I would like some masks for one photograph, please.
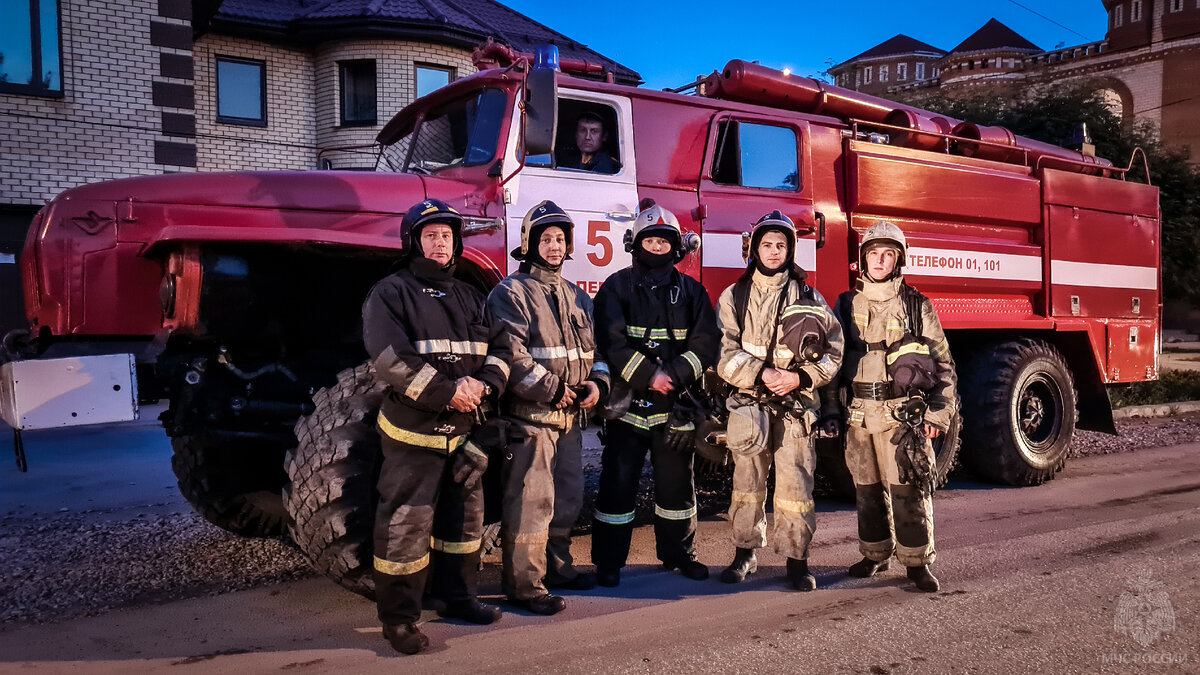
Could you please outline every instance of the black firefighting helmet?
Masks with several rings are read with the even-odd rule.
[[[796,358],[815,363],[822,359],[829,347],[826,323],[826,313],[822,306],[814,300],[800,300],[785,309],[780,320],[781,334],[780,343],[792,351]]]
[[[908,334],[889,347],[886,353],[886,370],[892,382],[891,388],[893,397],[908,396],[928,393],[938,384],[937,363],[933,356],[928,341]]]
[[[793,261],[795,254],[797,235],[795,224],[790,218],[777,209],[758,219],[751,230],[749,238],[743,251],[743,256],[751,268],[757,263],[756,256],[758,247],[763,237],[767,232],[776,231],[783,233],[787,239],[788,245],[788,252],[787,261]]]
[[[452,229],[454,240],[454,258],[458,259],[463,251],[462,227],[463,219],[461,215],[446,203],[436,199],[427,199],[411,207],[405,215],[401,224],[401,237],[404,248],[409,256],[423,256],[420,240],[422,229],[427,225],[435,223],[447,225]]]
[[[550,226],[557,226],[563,229],[567,244],[566,259],[570,259],[574,249],[574,240],[573,236],[574,224],[566,212],[552,201],[546,200],[533,207],[524,217],[521,227],[521,244],[510,253],[515,260],[525,261],[532,251],[536,254],[537,246],[543,231]]]

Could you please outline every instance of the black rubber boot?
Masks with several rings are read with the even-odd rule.
[[[574,578],[565,580],[552,580],[548,578],[544,580],[544,585],[548,588],[567,590],[584,591],[593,589],[597,584],[597,576],[592,573],[579,573]]]
[[[474,598],[447,604],[444,609],[437,611],[441,617],[460,619],[472,623],[483,625],[494,623],[501,618],[502,612],[499,607],[482,603]]]
[[[663,562],[663,568],[669,571],[678,569],[682,575],[689,579],[696,580],[705,580],[709,578],[710,574],[708,567],[694,559],[686,559],[680,562]]]
[[[429,639],[413,623],[403,624],[384,624],[383,629],[383,635],[395,650],[404,654],[416,654],[426,649],[429,645]]]
[[[615,569],[609,570],[597,568],[596,576],[598,585],[604,587],[617,587],[620,583],[620,569]]]
[[[907,576],[916,585],[919,590],[930,593],[938,591],[940,587],[939,582],[929,569],[929,565],[921,565],[907,567]]]
[[[814,576],[809,572],[806,559],[800,559],[788,558],[786,565],[788,579],[794,588],[799,591],[805,592],[815,590],[816,586],[816,581]]]
[[[514,605],[525,609],[536,614],[545,615],[551,615],[556,614],[564,610],[566,606],[566,601],[562,597],[549,594],[545,594],[526,600],[522,600],[510,599],[509,602]]]
[[[721,574],[720,578],[723,583],[739,583],[745,580],[747,576],[757,571],[758,566],[758,562],[753,549],[745,548],[738,548],[733,561]]]
[[[889,560],[875,561],[865,557],[861,560],[848,568],[848,574],[853,577],[864,578],[869,578],[879,572],[887,571],[889,568]]]

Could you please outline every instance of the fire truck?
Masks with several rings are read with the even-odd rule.
[[[701,280],[714,299],[743,271],[742,235],[760,215],[779,208],[802,228],[795,258],[816,288],[830,300],[852,285],[859,235],[880,219],[901,225],[911,244],[904,274],[937,307],[958,366],[962,422],[938,440],[937,453],[941,481],[959,457],[980,477],[1014,486],[1042,483],[1062,468],[1076,428],[1115,432],[1106,386],[1157,378],[1162,297],[1158,190],[1106,160],[735,59],[684,93],[614,85],[595,64],[540,53],[536,58],[490,43],[475,54],[482,70],[423,97],[397,114],[377,135],[377,171],[237,172],[138,177],[76,187],[61,194],[35,215],[20,262],[29,332],[7,336],[0,388],[0,410],[16,430],[134,418],[139,400],[168,399],[161,421],[174,447],[173,465],[184,497],[209,521],[243,535],[290,534],[318,570],[356,591],[370,593],[371,534],[379,453],[373,425],[383,386],[374,379],[361,342],[360,304],[397,257],[401,217],[412,204],[435,196],[466,217],[460,276],[486,290],[512,270],[522,217],[536,202],[552,198],[577,222],[574,259],[566,262],[563,275],[593,294],[607,276],[630,263],[621,243],[641,199],[649,198],[676,213],[684,230],[701,235],[702,249],[682,262],[680,270]],[[604,149],[616,162],[613,174],[569,168],[563,159],[581,116],[604,121]],[[838,443],[824,444],[819,470],[845,479]]]

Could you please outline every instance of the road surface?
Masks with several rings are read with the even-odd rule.
[[[55,624],[12,626],[0,633],[0,667],[6,672],[166,672],[179,673],[468,672],[641,673],[746,672],[845,673],[968,672],[1200,672],[1200,443],[1075,459],[1056,479],[1040,487],[1017,489],[958,482],[935,499],[941,593],[914,592],[897,568],[871,580],[849,580],[842,571],[858,558],[853,510],[823,505],[811,559],[820,589],[807,595],[791,591],[783,582],[783,559],[772,553],[763,554],[760,572],[738,587],[721,584],[714,573],[732,557],[728,523],[718,518],[703,520],[698,538],[700,558],[713,566],[714,579],[696,583],[655,567],[650,529],[636,531],[633,558],[620,588],[571,594],[567,611],[549,618],[511,610],[493,627],[476,627],[427,615],[422,628],[432,638],[432,651],[413,657],[394,656],[378,630],[372,604],[322,579],[307,579],[233,593],[135,607]],[[482,594],[498,602],[498,569],[486,569]],[[576,539],[575,554],[587,562],[588,538]]]

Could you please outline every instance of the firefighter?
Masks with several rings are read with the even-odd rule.
[[[774,549],[787,557],[787,578],[796,590],[811,591],[817,583],[808,570],[807,557],[816,522],[812,495],[815,460],[813,437],[818,400],[815,388],[828,383],[836,373],[841,361],[842,331],[821,294],[805,283],[806,274],[794,261],[797,237],[794,222],[777,210],[760,218],[753,227],[745,253],[749,262],[743,275],[720,295],[718,319],[722,336],[717,373],[736,390],[728,399],[727,443],[735,462],[730,511],[736,552],[733,562],[721,574],[722,582],[738,583],[757,570],[756,549],[767,545],[765,508],[768,472],[775,463]],[[796,325],[798,329],[816,324],[821,344],[814,360],[802,358],[788,346],[792,337],[783,330],[784,321],[802,315],[809,319]]]
[[[503,493],[502,504],[503,586],[510,603],[539,614],[555,614],[566,607],[564,598],[549,594],[548,587],[584,590],[595,586],[595,575],[575,569],[570,551],[570,532],[582,508],[583,494],[581,411],[591,410],[608,391],[608,370],[603,361],[596,358],[591,299],[575,285],[561,278],[561,265],[572,254],[574,225],[568,215],[550,200],[531,208],[521,226],[521,245],[511,253],[520,263],[519,270],[502,280],[488,297],[488,314],[512,336],[511,382],[501,402],[502,414],[511,422],[507,451],[502,471]]]
[[[404,250],[401,269],[374,286],[363,306],[363,340],[378,377],[388,385],[377,422],[384,458],[378,481],[379,498],[374,531],[374,574],[378,613],[386,638],[397,651],[411,655],[427,648],[429,639],[416,627],[429,574],[429,595],[441,602],[440,615],[489,625],[502,616],[499,608],[481,603],[475,598],[483,523],[483,495],[479,479],[486,468],[487,456],[467,438],[485,402],[493,402],[508,382],[510,353],[506,335],[487,321],[483,293],[453,276],[462,251],[462,217],[445,203],[431,199],[415,205],[402,219],[401,232]]]
[[[931,301],[906,284],[901,272],[907,253],[906,236],[895,224],[881,221],[869,228],[861,240],[858,259],[860,273],[854,289],[842,294],[835,306],[847,333],[847,353],[836,385],[848,390],[848,413],[842,417],[835,395],[827,395],[822,424],[831,435],[846,425],[845,460],[855,482],[860,550],[864,559],[848,568],[851,576],[866,578],[888,569],[892,553],[907,567],[907,575],[921,591],[936,592],[940,585],[928,567],[935,559],[931,494],[936,480],[936,461],[928,440],[946,432],[957,412],[956,375],[948,344]]]
[[[578,169],[603,174],[614,174],[620,171],[621,163],[609,154],[605,147],[609,140],[605,119],[595,111],[585,111],[577,118],[574,147],[561,148],[557,156],[557,167],[562,168]]]
[[[627,239],[626,249],[633,254],[633,266],[617,271],[606,280],[595,297],[598,351],[614,371],[606,418],[602,468],[594,515],[592,554],[600,586],[616,587],[629,553],[636,496],[646,454],[650,454],[654,475],[655,497],[654,524],[657,556],[667,570],[677,570],[692,580],[708,579],[709,569],[695,558],[694,548],[697,514],[693,474],[695,420],[675,413],[689,408],[679,404],[680,394],[692,389],[698,398],[703,372],[715,362],[720,340],[714,312],[704,287],[690,276],[683,275],[674,267],[699,240],[691,233],[686,246],[679,223],[673,213],[647,200],[637,215]]]

